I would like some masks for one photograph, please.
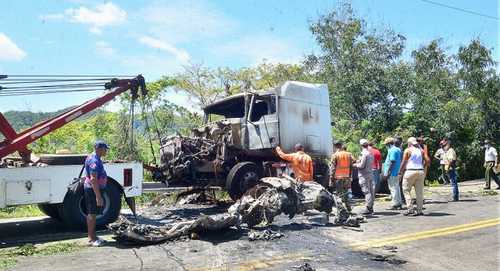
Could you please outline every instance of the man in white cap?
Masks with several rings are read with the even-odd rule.
[[[410,137],[408,140],[408,147],[403,154],[403,160],[401,166],[399,175],[403,177],[402,186],[408,210],[405,214],[415,216],[423,215],[422,208],[423,210],[423,191],[425,175],[425,167],[430,163],[429,158],[425,155],[423,150],[419,147],[419,143],[415,137]],[[416,211],[413,206],[413,201],[411,197],[411,188],[415,186],[415,190],[417,206]]]
[[[365,201],[366,207],[362,214],[365,215],[369,215],[373,214],[373,208],[375,196],[373,184],[373,171],[372,173],[373,161],[374,159],[372,154],[369,149],[369,141],[365,139],[361,139],[360,144],[362,147],[361,158],[353,166],[358,168],[358,174],[359,184],[363,193],[365,196]]]

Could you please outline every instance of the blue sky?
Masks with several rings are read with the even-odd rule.
[[[2,2],[2,15],[0,19],[0,74],[143,74],[149,82],[165,74],[170,74],[182,71],[182,66],[190,62],[215,67],[219,66],[238,67],[255,65],[263,61],[293,63],[300,61],[304,55],[319,51],[308,29],[308,23],[337,6],[338,2],[331,0],[290,1],[280,0],[273,1],[189,0],[128,1],[124,0],[106,1],[7,0]],[[418,0],[352,0],[356,12],[373,27],[389,27],[407,37],[407,55],[415,48],[440,36],[450,51],[454,52],[473,38],[478,37],[489,47],[494,49],[495,60],[500,60],[499,41],[499,21],[437,6]],[[0,97],[0,111],[15,110],[51,111],[78,104],[97,95],[98,93],[80,94],[55,94],[15,97]],[[499,1],[491,0],[472,1],[468,0],[434,0],[442,3],[498,17],[500,13]],[[182,104],[187,102],[173,93],[171,99]]]

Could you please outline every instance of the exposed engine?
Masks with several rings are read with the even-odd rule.
[[[160,153],[160,169],[162,170],[165,181],[169,183],[173,183],[177,181],[187,181],[191,184],[196,185],[196,182],[202,181],[210,178],[203,176],[205,174],[221,172],[226,170],[225,166],[234,165],[234,157],[230,158],[229,151],[230,147],[234,149],[231,125],[226,119],[218,122],[211,123],[200,128],[193,129],[191,137],[184,137],[179,135],[171,136],[161,140]]]

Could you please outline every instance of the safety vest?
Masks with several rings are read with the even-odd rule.
[[[351,155],[349,152],[345,151],[340,151],[335,154],[336,167],[335,165],[335,179],[351,178]]]

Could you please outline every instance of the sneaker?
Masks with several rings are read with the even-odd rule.
[[[91,241],[89,239],[89,246],[95,247],[99,247],[103,245],[104,244],[104,240],[103,240],[99,238],[95,239],[97,240]]]
[[[486,186],[482,189],[486,190],[490,190],[490,187]]]
[[[392,206],[386,210],[401,210],[402,209],[401,205],[396,205],[398,206]]]

